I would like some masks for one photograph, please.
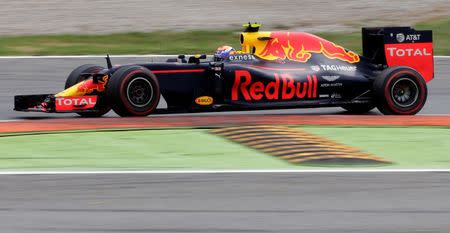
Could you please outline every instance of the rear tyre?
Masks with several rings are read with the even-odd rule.
[[[118,69],[112,76],[107,85],[106,91],[106,95],[112,106],[112,108],[119,116],[147,116],[155,110],[159,102],[160,94],[159,84],[156,76],[147,69],[141,66],[126,66]]]
[[[80,82],[85,80],[86,78],[81,76],[81,74],[86,73],[96,73],[105,68],[102,67],[97,65],[90,64],[86,64],[78,67],[71,72],[66,80],[65,86],[65,90],[66,89]],[[85,117],[100,117],[102,116],[111,110],[111,108],[108,103],[104,95],[97,93],[98,99],[96,106],[96,110],[97,108],[99,110],[95,112],[84,112],[76,113],[79,115]]]
[[[366,113],[370,111],[376,107],[374,104],[348,104],[341,107],[344,109],[349,113],[356,114],[362,114]]]
[[[414,115],[422,109],[427,99],[427,88],[426,83],[422,76],[416,71],[408,67],[394,67],[392,68],[388,68],[381,73],[379,77],[376,78],[373,85],[376,104],[377,102],[377,107],[383,114],[390,115]]]

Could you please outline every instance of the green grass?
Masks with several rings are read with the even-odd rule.
[[[438,21],[431,21],[418,24],[417,27],[419,29],[429,29],[433,30],[433,35],[435,54],[440,55],[450,55],[450,20],[442,20]]]
[[[416,127],[403,127],[399,128],[395,127],[377,128],[355,127],[299,127],[307,131],[345,144],[351,146],[362,149],[362,150],[386,159],[394,163],[391,167],[404,168],[450,168],[450,128]]]
[[[0,37],[0,55],[62,55],[105,54],[107,53],[114,54],[189,54],[202,53],[211,54],[218,46],[227,44],[239,49],[239,44],[238,33],[240,29],[233,31],[209,31],[199,30],[195,31],[173,32],[163,31],[144,33],[125,33],[105,35],[52,35],[18,36]],[[422,29],[432,29],[434,34],[435,50],[435,54],[442,55],[450,55],[450,20],[435,20],[418,24],[415,28]],[[356,52],[361,53],[361,34],[359,31],[351,33],[317,33],[319,35]]]
[[[104,35],[44,35],[28,36],[0,37],[0,55],[62,55],[71,54],[75,55],[92,54],[152,54],[177,54],[212,53],[219,45],[228,44],[238,47],[239,42],[237,34],[231,31],[195,31],[179,32],[157,31],[159,32],[139,33],[127,33]]]
[[[232,142],[218,136],[210,134],[206,129],[174,129],[152,130],[110,131],[94,132],[90,131],[65,133],[54,133],[38,135],[8,136],[0,136],[0,170],[7,170],[109,170],[113,169],[130,170],[148,169],[152,170],[195,169],[305,169],[328,168],[407,168],[450,168],[450,128],[417,127],[405,128],[392,127],[378,128],[356,127],[331,127],[309,126],[299,128],[360,149],[393,162],[388,165],[317,165],[294,165],[277,158]]]
[[[230,143],[222,138],[214,136],[201,129],[168,129],[162,130],[114,131],[62,133],[50,134],[0,137],[0,169],[131,169],[235,169],[252,168],[256,169],[267,168],[285,168],[290,166],[288,163],[255,151],[237,144]]]

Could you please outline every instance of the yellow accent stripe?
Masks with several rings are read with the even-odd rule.
[[[378,162],[387,163],[387,161],[380,159],[376,157],[373,157],[369,159],[359,157],[359,156],[346,155],[344,156],[337,156],[331,155],[329,156],[318,156],[305,158],[301,158],[289,160],[289,162],[294,163],[298,163],[312,161],[316,160],[335,159],[354,159],[369,160]]]
[[[255,148],[263,150],[269,153],[280,150],[297,149],[305,149],[326,150],[339,150],[347,152],[358,152],[358,150],[353,148],[349,148],[344,146],[336,145],[331,146],[318,144],[314,145],[315,144],[311,144],[305,145],[307,144],[299,145],[283,145],[274,147],[268,143],[269,144],[253,146]]]
[[[293,154],[283,155],[278,156],[274,154],[272,154],[280,158],[287,159],[301,157],[321,156],[326,156],[330,155],[339,156],[344,156],[349,155],[348,153],[336,151],[330,151],[324,155],[320,153],[314,152],[298,152]]]

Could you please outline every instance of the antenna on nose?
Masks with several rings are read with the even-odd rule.
[[[261,24],[256,23],[256,22],[252,24],[250,21],[248,24],[243,24],[243,27],[245,27],[244,32],[258,32],[260,27],[261,27]]]
[[[111,60],[108,53],[107,56],[105,58],[107,62],[107,66],[109,70],[110,68],[111,70],[112,66]]]

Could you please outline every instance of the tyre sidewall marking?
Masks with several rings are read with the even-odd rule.
[[[137,107],[132,105],[128,100],[128,99],[125,86],[129,84],[131,79],[137,74],[142,74],[142,76],[150,76],[142,69],[138,69],[132,71],[127,74],[120,84],[120,99],[126,109],[136,115],[139,115],[146,114],[154,110],[156,107],[155,101],[154,100],[150,108],[146,111],[136,111]],[[155,89],[153,81],[154,80],[148,79],[152,86],[153,90]],[[151,94],[155,95],[155,92]],[[152,96],[152,101],[153,99],[154,96]]]
[[[418,99],[420,94],[420,91],[418,85],[412,80],[408,78],[398,78],[392,85],[390,89],[390,94],[393,101],[402,108],[408,108],[414,105]],[[407,81],[411,83],[415,86],[416,90],[416,92],[414,98],[414,99],[409,105],[401,106],[402,104],[395,100],[394,95],[394,87],[401,81]]]
[[[129,94],[130,94],[129,91],[130,85],[134,82],[138,80],[142,80],[149,84],[149,85],[151,92],[150,98],[145,104],[137,105],[131,104],[135,107],[140,108],[144,107],[150,103],[153,99],[153,94],[154,90],[153,86],[149,80],[144,77],[137,76],[129,82],[126,89],[127,89],[126,92],[128,101],[131,103],[132,101]]]
[[[425,98],[425,89],[423,85],[423,82],[420,82],[419,77],[414,72],[408,71],[401,71],[397,73],[396,73],[387,79],[384,89],[384,95],[390,110],[396,113],[401,114],[410,114],[416,111],[422,107],[423,107],[423,102]],[[390,83],[396,78],[407,73],[408,75],[412,76],[419,85],[419,89],[418,91],[420,92],[419,97],[418,104],[412,109],[405,111],[398,110],[394,102],[391,98],[390,91]]]

